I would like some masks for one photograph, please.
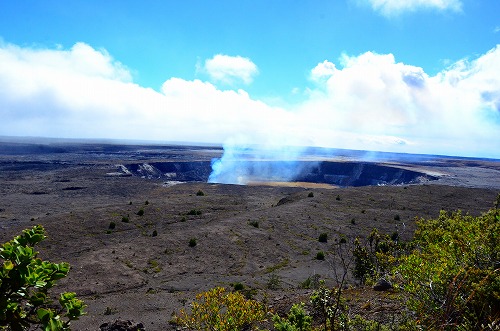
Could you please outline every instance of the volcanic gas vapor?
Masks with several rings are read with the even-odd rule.
[[[305,149],[304,147],[274,145],[270,146],[255,145],[233,140],[224,145],[224,153],[220,159],[214,159],[212,163],[212,172],[209,178],[208,182],[215,183],[234,184],[245,185],[254,182],[273,182],[292,181],[298,176],[316,166],[317,162],[302,162]]]

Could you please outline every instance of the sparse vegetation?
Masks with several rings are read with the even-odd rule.
[[[188,213],[187,211],[187,215],[201,215],[202,213],[202,211],[200,210],[195,209],[191,209]]]
[[[123,216],[121,220],[121,221],[125,223],[129,223],[130,220],[128,216]]]
[[[115,229],[116,225],[116,223],[112,221],[109,223],[108,229],[111,230]]]
[[[281,288],[281,285],[282,281],[279,275],[272,273],[266,285],[267,288],[271,290],[277,290]]]
[[[310,276],[304,281],[299,284],[299,288],[306,289],[315,289],[319,288],[320,284],[320,276],[319,274],[315,274],[311,276]]]

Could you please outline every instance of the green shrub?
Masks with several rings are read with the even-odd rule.
[[[152,237],[156,237],[158,234],[157,230],[154,230],[152,234]]]
[[[147,199],[145,202],[145,205],[149,205],[149,201]]]
[[[233,286],[233,290],[236,291],[242,291],[244,289],[244,285],[243,284],[238,282],[239,283],[235,283]]]
[[[195,247],[197,244],[197,240],[195,238],[191,238],[189,241],[189,247]]]
[[[123,216],[121,220],[121,221],[125,223],[129,223],[129,217],[127,216]]]
[[[208,330],[219,331],[250,330],[252,325],[266,318],[267,312],[264,305],[252,299],[246,299],[242,293],[238,292],[227,292],[223,287],[218,287],[206,292],[201,293],[197,295],[195,301],[191,303],[189,312],[183,309],[173,317],[172,323],[191,330]]]
[[[321,233],[319,236],[318,241],[323,243],[327,243],[328,239],[328,234],[326,233]]]
[[[249,221],[248,224],[256,228],[259,228],[259,222],[255,220],[251,221]]]
[[[480,216],[474,217],[457,212],[450,214],[442,210],[437,220],[418,220],[414,241],[417,249],[400,259],[401,263],[395,270],[402,276],[404,289],[410,294],[409,307],[418,313],[421,321],[431,329],[481,329],[481,325],[486,325],[500,318],[500,210],[495,208]]]
[[[85,305],[82,300],[77,299],[75,293],[69,292],[61,293],[58,301],[62,309],[54,307],[49,298],[49,290],[55,285],[56,281],[67,276],[70,267],[68,263],[63,262],[58,264],[44,261],[37,257],[38,253],[33,247],[45,238],[45,229],[39,225],[23,231],[21,235],[0,246],[0,307],[0,329],[15,330],[27,330],[38,324],[44,330],[69,330],[70,322],[77,319],[84,314]]]
[[[144,214],[144,209],[141,208],[137,213],[138,216],[143,216]]]
[[[324,260],[325,258],[325,253],[323,251],[319,251],[318,253],[317,251],[316,258],[318,260]]]
[[[341,287],[330,289],[325,286],[323,281],[319,288],[312,293],[310,300],[314,309],[315,315],[322,319],[323,326],[323,330],[340,330],[343,323],[345,325],[348,319],[348,308],[342,294]]]
[[[112,221],[109,223],[108,229],[112,230],[115,229],[116,225],[116,223]]]
[[[205,194],[202,190],[198,190],[200,191],[197,191],[196,196],[205,196]]]
[[[337,195],[336,198],[337,201],[340,201],[341,199],[340,195]]]
[[[283,318],[277,315],[273,315],[274,328],[278,331],[306,331],[311,330],[312,317],[306,312],[305,308],[305,304],[301,302],[302,303],[295,304],[291,307],[287,317]]]
[[[304,281],[299,284],[299,288],[306,289],[315,289],[319,288],[320,284],[320,276],[319,274],[315,274],[309,277]]]
[[[313,196],[314,198],[314,193],[313,192],[309,192],[308,197],[312,198]]]
[[[277,290],[281,288],[281,285],[282,281],[280,276],[276,274],[272,273],[266,285],[267,288],[271,290]]]
[[[367,247],[362,245],[360,239],[356,238],[354,242],[353,256],[354,260],[354,268],[353,273],[354,277],[361,281],[363,285],[368,277],[369,278],[373,276],[375,272],[374,256],[371,253]]]
[[[186,214],[189,215],[200,215],[203,213],[200,210],[192,209]]]

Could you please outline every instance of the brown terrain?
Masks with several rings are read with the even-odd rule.
[[[175,330],[169,323],[172,313],[189,304],[196,293],[218,286],[230,288],[237,282],[254,291],[257,298],[266,298],[275,311],[287,310],[291,303],[300,299],[307,300],[311,290],[299,287],[309,277],[317,275],[329,285],[335,285],[335,270],[338,266],[331,251],[334,240],[340,236],[365,238],[374,227],[387,234],[398,232],[402,239],[411,239],[416,217],[435,218],[441,209],[459,210],[476,215],[490,208],[500,190],[500,161],[434,157],[416,162],[383,163],[425,174],[403,183],[350,187],[328,183],[253,183],[247,186],[209,183],[194,180],[208,176],[207,169],[177,167],[177,173],[158,170],[162,163],[192,164],[207,167],[211,158],[220,156],[221,150],[206,148],[155,147],[153,151],[138,146],[108,149],[96,144],[81,147],[4,143],[0,148],[0,242],[5,242],[24,229],[40,223],[45,227],[48,237],[38,248],[41,258],[55,262],[68,261],[72,267],[68,277],[60,281],[55,291],[73,291],[86,302],[88,315],[73,323],[73,330],[99,330],[99,325],[119,319],[142,322],[147,330]],[[402,307],[392,303],[389,292],[373,292],[369,287],[357,287],[356,291],[346,292],[353,306],[374,318],[381,318]],[[329,243],[318,242],[318,235],[328,233]],[[316,260],[319,250],[327,253],[324,261]],[[190,239],[196,239],[196,246],[190,247]]]

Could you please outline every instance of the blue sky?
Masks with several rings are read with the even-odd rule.
[[[404,152],[500,157],[500,38],[500,2],[496,0],[431,0],[191,1],[14,1],[0,0],[0,97],[0,135],[147,139],[167,141],[309,145]]]

